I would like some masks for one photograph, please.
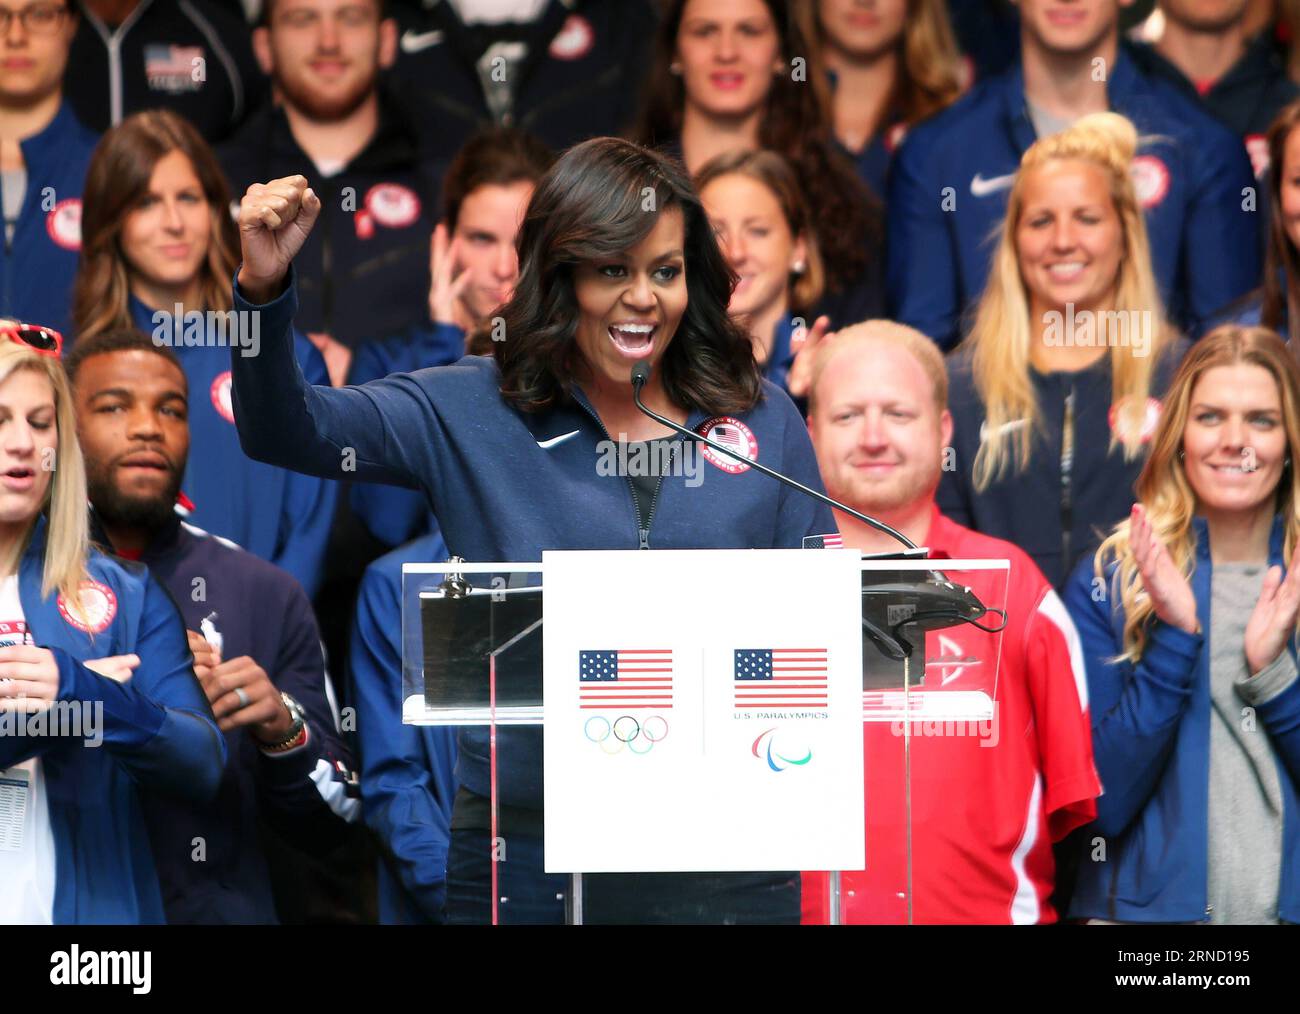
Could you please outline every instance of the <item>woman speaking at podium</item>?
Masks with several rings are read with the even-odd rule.
[[[653,370],[642,396],[649,408],[699,433],[721,432],[749,456],[820,491],[822,486],[805,425],[787,396],[761,379],[749,338],[726,315],[734,279],[688,179],[672,161],[632,143],[601,137],[570,149],[540,182],[527,210],[519,239],[520,276],[513,296],[490,321],[493,354],[341,389],[307,385],[293,353],[291,329],[296,303],[292,263],[320,212],[320,201],[300,175],[251,186],[241,202],[239,221],[243,260],[235,281],[235,308],[260,310],[262,345],[257,357],[232,350],[233,394],[241,444],[257,460],[325,477],[384,482],[423,489],[452,552],[470,561],[539,561],[545,549],[798,548],[805,536],[835,531],[830,509],[721,454],[653,476],[601,474],[596,465],[611,442],[680,441],[674,432],[640,412],[632,399],[631,368],[644,360]],[[502,729],[498,735],[500,831],[508,846],[500,890],[523,921],[562,921],[567,878],[542,873],[541,729]],[[635,901],[614,915],[622,920],[798,922],[800,892],[797,873],[616,877],[604,887]],[[489,919],[488,730],[476,727],[460,733],[459,791],[452,820],[447,909],[449,922],[480,922]],[[683,462],[687,451],[680,445],[675,454],[636,455],[637,460]]]

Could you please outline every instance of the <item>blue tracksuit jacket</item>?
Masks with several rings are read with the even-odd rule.
[[[262,667],[276,688],[301,703],[308,717],[308,743],[281,756],[263,753],[247,728],[224,733],[229,760],[215,799],[202,804],[151,793],[146,798],[146,811],[169,923],[277,923],[271,875],[258,833],[259,817],[307,849],[335,838],[359,808],[344,789],[352,762],[341,740],[327,696],[319,630],[304,591],[287,573],[174,517],[152,540],[139,559],[174,597],[188,629],[220,638],[223,661],[248,655]],[[201,836],[207,845],[204,862],[192,861],[192,840]],[[203,577],[202,597],[196,600],[194,578]]]
[[[685,476],[665,477],[651,508],[650,526],[640,527],[631,479],[596,474],[598,444],[610,438],[580,389],[570,403],[537,413],[521,413],[499,396],[500,374],[490,357],[466,357],[453,366],[422,370],[340,390],[306,384],[289,340],[296,297],[291,274],[286,291],[262,308],[262,350],[256,359],[232,354],[235,412],[242,444],[251,457],[323,476],[337,475],[349,449],[356,479],[422,487],[452,552],[470,561],[539,561],[543,549],[722,548],[798,548],[805,536],[835,531],[831,509],[751,469],[731,475],[705,462],[704,482],[691,488]],[[759,460],[813,488],[823,489],[805,424],[786,395],[767,384],[761,402],[737,421],[754,433]],[[541,809],[541,730],[520,729],[517,736],[498,736],[502,804]],[[487,731],[478,727],[461,734],[459,777],[469,791],[489,796]],[[686,425],[693,430],[712,420],[695,410]],[[253,309],[235,287],[236,308]]]
[[[1106,862],[1081,861],[1070,915],[1121,921],[1170,923],[1207,921],[1208,817],[1211,714],[1209,634],[1190,634],[1155,620],[1143,656],[1137,665],[1112,661],[1122,650],[1123,610],[1109,593],[1097,601],[1091,557],[1080,564],[1065,589],[1064,601],[1079,631],[1086,665],[1095,761],[1103,785],[1096,822],[1084,833],[1089,842],[1096,834],[1107,839]],[[1278,917],[1300,923],[1300,823],[1295,785],[1300,776],[1300,683],[1298,679],[1256,710],[1273,747],[1283,799],[1282,865]],[[1212,568],[1206,522],[1195,518],[1196,559],[1191,581],[1202,631],[1210,631]],[[1283,527],[1278,518],[1271,533],[1269,564],[1283,565]],[[1105,570],[1108,591],[1114,563]]]
[[[456,728],[402,725],[402,652],[400,615],[402,564],[446,561],[449,553],[437,529],[378,559],[367,569],[359,590],[350,654],[361,763],[361,795],[364,820],[380,839],[383,857],[379,869],[379,914],[382,923],[442,922],[452,807],[456,789]]]
[[[80,252],[81,201],[89,160],[98,138],[78,121],[66,100],[47,128],[20,143],[27,174],[26,191],[12,240],[0,245],[0,316],[52,327],[69,337],[71,326],[71,298]]]
[[[108,625],[93,635],[64,618],[57,594],[40,597],[47,521],[39,517],[19,568],[20,598],[28,627],[35,644],[53,651],[60,672],[58,702],[80,701],[102,711],[102,747],[90,747],[83,739],[57,736],[0,736],[0,770],[39,755],[45,772],[57,870],[53,915],[55,923],[160,923],[165,921],[159,884],[141,805],[141,791],[169,793],[197,801],[209,800],[218,789],[226,759],[225,741],[212,718],[207,700],[192,670],[193,660],[175,602],[145,569],[92,550],[87,567]],[[84,668],[83,661],[125,653],[139,654],[141,663],[129,680],[120,683]]]
[[[1018,66],[980,84],[950,108],[912,129],[894,159],[888,198],[888,283],[896,318],[928,334],[946,348],[954,346],[963,330],[961,317],[979,299],[986,282],[1009,190],[1023,154],[1037,138],[1026,108],[1022,69]],[[1166,83],[1142,77],[1122,48],[1107,80],[1111,109],[1133,120],[1142,139],[1134,165],[1134,177],[1144,206],[1156,276],[1171,316],[1194,339],[1214,312],[1255,286],[1259,281],[1261,216],[1247,207],[1260,196],[1241,140]]]

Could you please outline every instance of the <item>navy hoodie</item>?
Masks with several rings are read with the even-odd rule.
[[[598,443],[611,438],[579,388],[571,401],[541,412],[523,413],[500,396],[500,374],[491,358],[468,356],[452,366],[421,370],[343,389],[307,385],[293,352],[290,332],[297,299],[291,268],[286,290],[269,304],[254,308],[235,287],[236,309],[261,309],[262,355],[231,358],[235,414],[243,447],[253,458],[327,477],[337,476],[346,451],[351,450],[357,479],[423,488],[452,553],[471,561],[540,561],[544,549],[800,548],[803,538],[836,530],[830,508],[747,467],[736,475],[704,462],[704,482],[688,487],[688,476],[665,477],[650,509],[650,524],[641,528],[631,479],[597,474]],[[752,434],[759,461],[821,492],[823,488],[805,424],[787,396],[767,382],[760,403],[726,425]],[[541,729],[518,729],[498,735],[501,803],[541,809]],[[488,733],[483,727],[461,734],[458,776],[469,792],[489,796]],[[696,409],[685,425],[701,432],[722,421]]]
[[[378,132],[348,164],[328,178],[320,175],[294,137],[282,108],[266,107],[217,151],[236,202],[251,184],[300,173],[308,176],[322,203],[321,215],[297,258],[302,304],[296,323],[302,332],[325,332],[350,348],[401,331],[428,314],[430,240],[436,222],[441,169],[419,153],[416,133],[397,108],[382,91]]]
[[[291,840],[308,847],[328,841],[359,808],[346,792],[352,762],[339,736],[327,694],[320,637],[310,604],[300,585],[290,575],[246,552],[174,517],[153,539],[139,558],[175,599],[187,629],[220,638],[222,661],[248,656],[261,666],[277,689],[292,696],[307,712],[308,742],[279,756],[263,753],[247,728],[224,732],[228,761],[215,798],[203,804],[156,794],[147,795],[145,809],[169,923],[273,923],[277,921],[269,869],[258,836],[258,819],[265,819]],[[194,862],[192,842],[201,836],[205,843],[204,862]]]

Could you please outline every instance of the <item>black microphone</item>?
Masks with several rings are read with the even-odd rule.
[[[649,409],[641,400],[641,390],[650,378],[651,366],[646,360],[639,360],[632,366],[631,377],[634,401],[639,410],[656,421],[694,440],[699,441],[825,504],[841,511],[896,539],[909,549],[914,550],[918,548],[911,540],[894,528],[808,487],[736,451],[697,433]]]
[[[865,635],[883,655],[899,662],[913,654],[916,646],[901,633],[905,627],[916,627],[923,643],[923,632],[968,623],[992,634],[1000,631],[1008,621],[1005,610],[986,607],[970,588],[953,584],[940,570],[894,572],[891,583],[869,584],[864,573],[862,626]],[[648,408],[641,399],[641,390],[651,377],[651,366],[646,360],[640,360],[633,365],[631,374],[634,402],[640,411],[661,424],[693,440],[699,441],[825,504],[841,511],[892,537],[911,550],[919,549],[910,539],[892,527],[812,489],[730,448],[688,429]],[[984,627],[978,621],[989,613],[999,614],[1003,623],[997,628]]]

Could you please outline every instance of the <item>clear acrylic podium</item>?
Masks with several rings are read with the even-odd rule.
[[[918,632],[916,607],[900,589],[935,569],[997,611],[1006,604],[1009,563],[998,561],[863,560],[862,729],[866,853],[864,869],[838,871],[654,872],[546,874],[542,864],[541,757],[543,707],[542,564],[407,563],[402,585],[403,719],[405,723],[458,727],[463,764],[472,759],[476,782],[457,795],[448,889],[450,921],[501,925],[544,923],[912,923],[914,890],[942,890],[923,867],[924,835],[935,808],[964,805],[945,797],[930,757],[943,764],[960,755],[977,762],[998,737],[998,682],[1002,644],[1000,618],[992,611],[980,621],[989,631],[967,624]],[[651,712],[608,713],[585,728],[593,750],[631,754],[652,750],[662,729]],[[771,741],[754,742],[754,763],[789,769],[801,758]],[[904,659],[885,657],[900,646],[911,650]]]

